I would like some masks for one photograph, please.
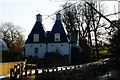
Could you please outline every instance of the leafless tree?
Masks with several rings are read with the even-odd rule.
[[[96,48],[96,56],[99,58],[100,57],[98,47],[98,40],[99,42],[98,37],[103,33],[99,31],[101,30],[99,29],[102,29],[105,25],[105,23],[103,22],[101,22],[102,17],[88,5],[87,6],[86,2],[81,2],[83,3],[77,3],[79,4],[72,5],[72,3],[65,3],[67,4],[63,5],[63,9],[65,10],[62,11],[63,17],[63,21],[65,25],[67,30],[69,31],[70,30],[79,30],[80,37],[86,38],[90,46],[92,46],[93,43],[91,42],[94,40]],[[94,1],[93,1],[89,2],[89,3],[100,12],[103,13],[104,11],[104,10],[100,2]],[[90,35],[93,34],[94,34],[94,36]],[[65,7],[68,6],[67,8]],[[93,38],[95,39],[92,39]]]
[[[19,50],[23,49],[24,43],[24,37],[22,33],[22,31],[20,27],[13,24],[13,23],[7,22],[9,23],[4,23],[0,25],[0,29],[2,30],[0,30],[2,34],[1,38],[5,41],[10,49],[10,50],[17,51],[21,51]]]

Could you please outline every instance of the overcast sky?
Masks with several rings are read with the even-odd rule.
[[[47,17],[46,15],[50,15],[54,13],[59,9],[61,8],[60,5],[65,3],[65,1],[59,2],[54,1],[56,0],[0,0],[0,22],[12,22],[13,24],[18,25],[23,28],[25,36],[25,39],[30,32],[35,23],[36,19],[36,16],[39,12],[42,16],[43,14],[43,19]],[[115,11],[118,12],[118,2],[114,1],[104,1],[106,7],[106,11],[105,15],[106,14],[114,13]],[[44,26],[46,29],[47,30],[51,30],[54,23],[52,22],[55,22],[51,19],[53,18],[48,18],[43,21]],[[112,19],[110,20],[117,18],[114,16],[110,16],[112,17],[107,17],[110,19]],[[117,10],[114,10],[115,9]]]

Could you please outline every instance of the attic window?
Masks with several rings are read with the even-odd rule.
[[[34,42],[39,42],[39,34],[34,34]]]
[[[58,41],[56,42],[60,41],[60,33],[55,33],[55,38],[54,36],[55,41]]]

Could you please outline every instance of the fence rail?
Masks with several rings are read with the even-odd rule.
[[[15,66],[14,65],[14,69],[11,69],[10,72],[10,78],[11,80],[16,79],[14,80],[21,79],[24,75],[25,77],[30,76],[34,74],[36,75],[41,74],[48,73],[52,73],[62,71],[76,69],[78,69],[89,66],[95,64],[93,65],[97,65],[106,64],[106,62],[92,62],[94,63],[89,63],[81,65],[68,66],[64,66],[52,68],[43,69],[45,68],[37,69],[38,68],[34,69],[27,69],[27,64],[26,63],[22,63]]]

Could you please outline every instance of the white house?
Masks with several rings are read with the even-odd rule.
[[[1,38],[0,40],[0,51],[8,51],[9,49],[6,44]]]
[[[39,58],[44,58],[44,54],[46,53],[46,46],[47,48],[46,41],[47,40],[46,37],[47,37],[46,34],[46,33],[43,28],[42,23],[41,24],[42,19],[40,14],[36,15],[36,22],[32,30],[28,36],[28,37],[25,43],[25,47],[26,51],[25,49],[26,53],[25,51],[27,57],[28,56],[35,56]]]
[[[54,25],[51,31],[48,32],[50,33],[46,33],[43,28],[42,23],[41,24],[42,18],[40,14],[39,13],[36,17],[36,22],[32,30],[28,36],[28,37],[25,43],[26,55],[27,56],[35,56],[41,59],[43,59],[46,52],[55,52],[59,53],[63,55],[68,55],[69,57],[69,61],[71,57],[70,54],[71,56],[71,46],[77,46],[78,42],[77,39],[78,41],[78,31],[74,30],[76,31],[71,31],[68,33],[66,33],[61,21],[61,15],[62,14],[58,13],[56,15],[56,20]]]

